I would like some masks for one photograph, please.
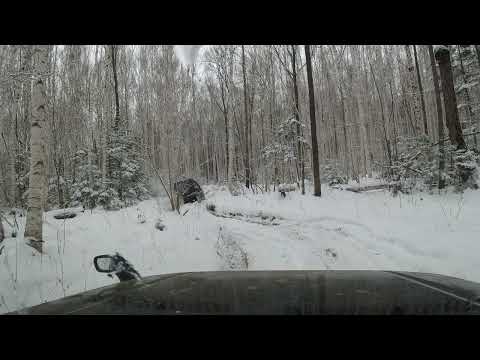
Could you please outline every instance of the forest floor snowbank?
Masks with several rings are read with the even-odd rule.
[[[25,245],[22,236],[25,218],[18,218],[20,227],[19,236],[4,240],[5,247],[0,255],[0,314],[114,283],[118,281],[95,271],[92,261],[95,255],[118,252],[128,259],[143,276],[178,272],[220,270],[341,269],[373,269],[428,272],[453,276],[480,282],[480,191],[467,191],[463,194],[430,195],[423,193],[393,197],[385,190],[357,193],[322,187],[322,198],[292,192],[282,199],[279,193],[259,194],[248,194],[232,197],[224,187],[209,185],[204,187],[207,200],[200,204],[183,205],[180,214],[170,211],[167,198],[150,199],[135,206],[115,211],[96,210],[81,212],[74,219],[58,220],[53,217],[59,210],[45,213],[44,238],[44,255],[36,254],[33,249]],[[166,228],[161,232],[154,226],[159,218]],[[7,224],[7,236],[11,230]]]

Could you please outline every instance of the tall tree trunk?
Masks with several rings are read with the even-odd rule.
[[[57,47],[55,47],[53,59],[52,80],[51,82],[52,86],[52,90],[51,101],[52,107],[51,124],[53,136],[53,161],[56,173],[56,181],[58,201],[58,206],[63,209],[64,206],[64,194],[63,171],[63,155],[59,149],[58,139],[60,135],[56,124],[56,120],[57,122],[55,108],[56,102],[56,73],[57,51]]]
[[[11,142],[9,151],[10,159],[9,166],[10,164],[10,189],[9,193],[10,199],[10,204],[12,207],[16,207],[18,203],[17,201],[18,197],[17,178],[18,177],[17,158],[19,150],[20,140],[18,134],[18,129],[20,114],[20,105],[21,89],[21,85],[16,82],[13,87],[13,107],[10,131],[10,138]],[[21,65],[21,56],[19,56],[19,68]],[[18,53],[22,53],[17,47]],[[17,51],[13,52],[16,56]]]
[[[220,85],[220,90],[222,105],[222,112],[224,120],[225,143],[225,160],[226,178],[228,182],[229,176],[229,156],[230,152],[229,141],[229,126],[228,113],[227,102],[225,98],[226,97],[225,92],[225,88],[221,78],[219,78]]]
[[[428,50],[430,58],[435,95],[435,99],[437,112],[437,127],[439,143],[439,167],[438,188],[442,190],[445,186],[445,182],[443,174],[444,173],[445,165],[444,144],[443,140],[444,136],[443,114],[442,107],[440,90],[439,81],[434,54],[433,47],[432,45],[428,45]]]
[[[383,102],[381,93],[374,74],[373,68],[370,63],[370,65],[371,71],[374,84],[376,89],[380,104],[381,112],[382,126],[385,143],[390,170],[391,172],[392,162],[392,155],[391,151],[390,142],[387,134],[386,125],[387,122],[385,114]]]
[[[245,125],[245,179],[246,187],[249,188],[250,186],[250,170],[249,147],[249,122],[248,111],[247,90],[246,73],[245,62],[245,58],[244,45],[241,46],[242,52],[242,67],[243,79],[244,101]]]
[[[409,45],[405,45],[405,50],[407,57],[407,65],[409,85],[409,89],[411,93],[414,119],[414,125],[418,133],[420,125],[422,121],[421,116],[419,93],[417,83],[416,79],[415,81],[414,68],[415,68],[412,61],[411,51]]]
[[[113,129],[114,137],[116,137],[119,135],[120,125],[120,114],[119,93],[118,88],[117,65],[117,45],[110,45],[111,53],[111,61],[112,71],[114,82],[115,113]],[[122,165],[120,159],[114,159],[110,158],[110,170],[113,170],[113,168],[120,170]],[[121,199],[122,201],[124,196],[123,191],[122,180],[120,177],[118,192],[120,201]],[[121,175],[121,170],[117,172]],[[113,159],[113,164],[111,163]],[[109,175],[112,176],[112,174]]]
[[[115,112],[114,129],[118,130],[119,126],[120,118],[120,113],[119,96],[118,89],[117,68],[117,49],[115,45],[111,45],[110,47],[111,51],[111,60],[112,70],[114,82],[115,106]]]
[[[424,95],[421,77],[418,59],[417,53],[415,44],[413,45],[415,64],[416,71],[421,102],[422,114],[423,123],[424,127],[424,131],[425,135],[428,135],[428,131],[427,120],[425,104]]]
[[[468,88],[465,88],[461,91],[464,91],[465,95],[465,100],[467,107],[467,112],[469,120],[470,125],[472,129],[472,132],[476,132],[476,126],[472,109],[471,104],[470,92],[469,92]],[[462,53],[460,45],[457,45],[458,54],[459,54],[460,66],[462,77],[463,83],[467,85],[467,77],[466,72],[464,66]],[[477,149],[478,145],[477,138],[477,134],[473,135],[475,149]]]
[[[365,93],[363,83],[364,83],[362,75],[365,73],[365,69],[362,69],[362,65],[360,51],[359,46],[354,46],[354,53],[351,55],[356,58],[356,69],[358,76],[355,82],[356,89],[355,90],[358,107],[359,114],[360,134],[361,143],[363,146],[362,158],[365,165],[365,171],[367,176],[371,178],[372,177],[371,160],[371,153],[368,136],[367,129],[367,122],[365,114]]]
[[[319,171],[318,147],[317,136],[316,124],[315,109],[315,99],[313,81],[311,60],[310,47],[309,45],[305,45],[305,53],[307,72],[307,77],[309,97],[310,113],[311,133],[312,151],[312,155],[314,186],[314,196],[321,196],[321,187]]]
[[[478,45],[473,45],[475,46],[475,50],[478,64],[479,68],[480,66],[480,50]]]
[[[234,49],[230,47],[230,58],[227,60],[231,63],[229,65],[228,88],[229,92],[228,95],[227,102],[232,110],[232,116],[229,117],[228,122],[228,184],[230,192],[233,192],[234,189],[233,184],[235,172],[236,157],[235,154],[235,138],[233,129],[234,129],[233,125],[235,112],[234,105],[234,100],[233,98],[234,94],[233,71],[233,55]]]
[[[23,88],[22,92],[23,114],[23,124],[22,128],[24,129],[23,140],[24,145],[25,143],[25,150],[29,150],[27,148],[30,133],[28,130],[31,124],[31,102],[32,90],[31,86],[32,84],[30,80],[20,82]],[[33,45],[24,45],[23,48],[23,54],[21,72],[24,73],[30,73],[32,70],[32,65]]]
[[[273,140],[274,132],[274,119],[276,116],[276,85],[275,68],[275,64],[273,56],[273,45],[269,45],[269,59],[270,73],[271,91],[270,112],[269,110],[270,124],[270,131]],[[274,156],[274,165],[273,178],[274,192],[277,187],[278,189],[279,181],[279,167],[277,159],[277,153]]]
[[[456,96],[454,88],[453,74],[450,56],[450,49],[446,46],[439,46],[435,52],[435,59],[439,65],[443,96],[447,127],[449,132],[449,136],[452,143],[459,149],[466,149],[466,145],[464,139],[458,113]]]
[[[31,246],[41,253],[43,240],[42,234],[43,226],[43,215],[42,198],[45,191],[44,187],[46,184],[46,156],[45,139],[46,111],[47,101],[46,97],[45,76],[47,72],[48,50],[48,46],[42,45],[36,47],[35,52],[36,57],[34,73],[36,78],[33,86],[32,103],[32,113],[30,143],[31,155],[29,183],[28,205],[25,232],[24,236]]]
[[[305,183],[304,166],[303,145],[301,140],[302,134],[300,123],[299,99],[297,79],[296,58],[296,45],[291,45],[292,52],[291,56],[292,60],[292,73],[294,93],[295,111],[295,117],[297,124],[297,135],[298,139],[297,141],[300,172],[301,182],[301,189],[302,195],[305,195]]]

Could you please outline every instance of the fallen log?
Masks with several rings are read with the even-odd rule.
[[[217,217],[231,219],[239,221],[251,223],[268,226],[273,226],[280,225],[280,223],[274,221],[280,219],[274,216],[270,217],[266,216],[246,216],[240,213],[235,213],[229,212],[228,214],[224,214],[215,212],[215,210],[211,210],[211,208],[207,208],[207,211],[212,215]],[[262,220],[257,220],[259,218]]]
[[[67,212],[60,213],[53,216],[56,219],[69,219],[73,218],[77,216],[77,214],[73,212],[65,211]]]
[[[375,185],[368,185],[364,186],[348,187],[344,189],[346,190],[358,193],[361,192],[375,190],[384,189],[388,189],[392,186],[389,184],[379,184]]]

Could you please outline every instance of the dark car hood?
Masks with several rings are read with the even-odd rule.
[[[236,271],[180,273],[147,277],[139,281],[134,280],[101,288],[21,310],[10,314],[227,314],[404,314],[480,314],[480,284],[456,278],[434,274],[407,272],[327,270],[323,271]]]

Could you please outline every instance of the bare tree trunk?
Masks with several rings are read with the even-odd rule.
[[[20,115],[20,106],[21,86],[17,83],[15,83],[13,89],[13,108],[10,131],[10,135],[11,143],[9,152],[10,158],[10,189],[9,193],[10,199],[10,205],[13,207],[17,206],[18,193],[17,184],[17,168],[16,164],[19,147],[18,126]],[[21,55],[19,61],[21,67]],[[16,55],[17,51],[13,54]]]
[[[115,106],[115,112],[114,129],[118,130],[119,126],[120,118],[120,113],[119,96],[118,89],[117,68],[117,50],[115,45],[111,45],[110,47],[111,51],[111,60],[112,70],[114,82]]]
[[[314,196],[321,196],[321,187],[319,171],[318,147],[317,136],[316,124],[315,109],[315,99],[313,81],[311,60],[310,47],[309,45],[305,45],[305,52],[307,72],[308,90],[309,94],[310,116],[311,130],[312,152],[313,173],[314,183]]]
[[[271,96],[269,116],[270,116],[270,131],[273,137],[274,129],[274,124],[273,120],[276,114],[276,85],[275,68],[275,64],[273,58],[273,46],[270,44],[269,51],[270,78],[271,84]],[[277,187],[278,189],[279,181],[279,168],[277,159],[277,155],[275,153],[274,158],[274,165],[273,178],[274,192]]]
[[[221,79],[219,79],[220,83],[220,88],[222,104],[222,112],[224,120],[225,142],[226,171],[226,177],[228,182],[229,176],[230,162],[230,158],[229,135],[230,135],[229,128],[229,123],[227,106],[225,96],[226,98],[224,85],[221,81]]]
[[[381,93],[378,86],[373,69],[373,68],[370,64],[373,81],[376,89],[380,104],[381,111],[382,125],[383,132],[388,159],[390,168],[391,168],[392,164],[392,157],[390,144],[387,133],[386,126],[386,119],[383,102]]]
[[[113,128],[114,136],[118,136],[120,128],[120,114],[119,93],[118,89],[117,66],[117,48],[114,44],[110,46],[111,52],[111,59],[112,71],[114,82],[115,113],[114,122]],[[120,170],[122,165],[120,159],[114,159],[110,158],[110,172],[115,167],[116,169]],[[121,199],[122,201],[124,196],[123,192],[122,179],[119,179],[119,187],[118,192],[120,201]],[[113,159],[113,164],[111,163]],[[119,170],[119,174],[121,173]]]
[[[31,124],[30,120],[31,116],[31,95],[32,97],[31,80],[21,82],[23,88],[22,92],[23,114],[23,127],[24,131],[23,138],[23,143],[27,146],[30,133],[28,130]],[[33,45],[24,45],[23,48],[23,54],[21,72],[28,73],[32,71],[32,65]]]
[[[229,92],[227,102],[231,105],[230,108],[234,110],[232,111],[233,115],[229,117],[228,122],[228,184],[230,192],[233,192],[234,189],[233,184],[235,172],[234,168],[236,163],[235,148],[235,138],[233,130],[233,116],[235,112],[233,101],[234,92],[233,75],[233,48],[230,48],[230,54],[231,56],[229,60],[230,61],[228,82],[229,88]]]
[[[443,140],[444,136],[443,113],[441,99],[439,82],[434,53],[432,45],[428,45],[428,50],[430,58],[434,88],[437,113],[437,127],[439,143],[439,169],[438,188],[442,190],[445,186],[445,180],[443,174],[445,167],[444,143]]]
[[[299,113],[300,115],[299,106],[299,99],[297,79],[296,58],[296,45],[292,45],[292,52],[291,56],[292,60],[292,72],[294,92],[295,110],[295,117],[297,124],[297,135],[298,139],[297,141],[300,172],[301,182],[301,189],[302,195],[305,195],[305,183],[304,166],[303,145],[301,139],[302,134],[301,130]]]
[[[467,112],[471,128],[473,129],[472,132],[476,132],[475,126],[476,128],[476,126],[472,109],[471,104],[470,92],[469,92],[468,88],[465,88],[461,91],[464,91],[465,95],[465,100],[467,107]],[[464,66],[462,53],[460,45],[457,45],[458,52],[459,56],[461,72],[464,84],[468,83],[467,82],[467,78],[466,73]],[[477,138],[477,134],[473,135],[474,141],[474,146],[476,150],[478,146]]]
[[[415,128],[418,130],[421,122],[420,105],[417,83],[415,80],[414,69],[414,65],[413,65],[411,53],[409,45],[405,45],[405,49],[407,57],[407,65],[409,85],[409,89],[411,93],[413,105],[414,123]]]
[[[369,141],[367,131],[367,122],[365,116],[365,106],[364,99],[365,95],[363,83],[362,75],[365,71],[361,65],[360,52],[358,46],[354,46],[355,52],[353,55],[356,59],[356,68],[358,75],[358,77],[355,82],[356,89],[355,90],[359,113],[359,120],[361,136],[360,136],[364,151],[363,150],[362,156],[365,166],[365,172],[368,177],[372,177],[371,161]]]
[[[474,45],[475,46],[475,50],[477,59],[477,61],[480,68],[480,50],[478,45]]]
[[[424,131],[425,135],[428,135],[428,131],[427,120],[425,104],[423,88],[421,78],[419,64],[417,54],[416,47],[417,46],[413,45],[415,64],[416,71],[421,102],[422,112],[422,116],[424,128]]]
[[[247,92],[246,72],[245,65],[245,58],[244,45],[241,46],[242,52],[242,65],[244,96],[244,101],[245,123],[245,177],[246,187],[249,188],[250,186],[250,179],[249,146],[249,120],[248,115]]]
[[[36,47],[35,52],[36,57],[35,66],[35,73],[36,79],[33,86],[32,103],[32,115],[30,140],[31,156],[27,216],[24,236],[31,246],[41,253],[43,240],[42,234],[43,226],[43,219],[42,197],[45,191],[44,187],[46,184],[46,159],[45,138],[44,134],[46,121],[46,99],[45,82],[44,77],[47,72],[48,50],[48,46],[42,45]]]
[[[450,52],[449,48],[446,46],[439,46],[435,52],[435,59],[439,65],[443,96],[447,127],[449,132],[449,136],[452,144],[456,145],[457,149],[466,149],[466,145],[463,136],[462,130],[459,119],[456,96],[454,88],[453,74],[451,65]]]

